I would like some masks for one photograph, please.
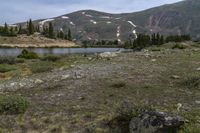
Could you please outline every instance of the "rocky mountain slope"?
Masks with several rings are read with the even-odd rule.
[[[130,35],[137,38],[137,33],[147,33],[149,34],[155,32],[159,32],[165,35],[178,34],[191,34],[194,39],[200,39],[200,13],[199,15],[200,9],[200,0],[184,0],[184,1],[172,4],[162,6],[154,8],[139,12],[122,14],[112,14],[90,10],[84,10],[71,13],[60,16],[53,18],[38,20],[34,21],[35,24],[39,24],[41,27],[51,21],[54,25],[54,26],[57,31],[62,30],[65,32],[70,28],[72,31],[73,35],[76,40],[102,40],[100,39],[111,40],[116,39],[120,41],[125,41]]]

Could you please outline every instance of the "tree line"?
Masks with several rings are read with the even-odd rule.
[[[66,32],[65,34],[63,30],[57,31],[55,31],[55,29],[52,23],[50,21],[48,25],[43,25],[43,27],[40,27],[40,25],[34,25],[31,19],[26,23],[26,28],[22,28],[22,25],[18,26],[12,27],[14,26],[8,26],[7,22],[6,24],[5,22],[4,26],[0,27],[0,36],[16,36],[21,34],[25,34],[29,36],[34,34],[36,32],[40,33],[46,37],[54,39],[59,38],[59,39],[63,39],[67,40],[72,41],[72,34],[70,29],[69,28],[67,34]]]
[[[138,34],[136,39],[134,39],[130,38],[129,40],[124,43],[124,46],[125,48],[140,49],[150,46],[157,45],[157,46],[161,45],[165,43],[172,42],[180,42],[187,41],[191,40],[191,39],[190,35],[173,35],[165,37],[159,33],[153,33],[152,35],[140,34]]]
[[[99,47],[114,46],[118,46],[119,48],[120,44],[118,40],[98,40],[100,41],[94,40],[84,40],[83,42],[82,40],[83,47],[87,48],[88,47]]]

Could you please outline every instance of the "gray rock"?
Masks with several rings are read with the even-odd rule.
[[[83,72],[82,72],[77,71],[76,73],[75,71],[75,79],[80,79],[86,76],[85,75]]]
[[[161,112],[148,112],[144,113],[139,116],[132,119],[129,126],[130,132],[131,133],[167,133],[174,130],[178,129],[180,126],[184,124],[184,118],[179,116],[168,114]]]

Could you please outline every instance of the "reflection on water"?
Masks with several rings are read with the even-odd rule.
[[[51,54],[57,55],[74,54],[89,54],[105,52],[108,52],[123,51],[121,52],[125,51],[129,51],[129,50],[121,48],[27,48],[28,50],[33,51],[40,55]],[[1,57],[5,57],[10,56],[15,57],[19,55],[23,49],[24,48],[0,48],[0,55]]]

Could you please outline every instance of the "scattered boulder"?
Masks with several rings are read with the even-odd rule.
[[[195,103],[200,105],[200,101],[195,101]]]
[[[35,82],[35,84],[41,84],[45,81],[39,80],[41,79],[36,79]]]
[[[116,57],[118,55],[114,52],[105,52],[100,54],[99,53],[98,58],[104,59]]]
[[[130,132],[131,133],[167,133],[175,131],[181,126],[184,124],[184,118],[179,116],[169,114],[161,112],[146,112],[136,117],[132,118],[132,119],[129,126]]]
[[[180,79],[180,76],[174,75],[170,77],[173,79]]]
[[[73,78],[77,79],[80,79],[84,77],[85,77],[84,73],[78,71],[76,72],[75,73],[75,77]]]
[[[155,59],[150,60],[153,62],[154,62],[158,61]]]

